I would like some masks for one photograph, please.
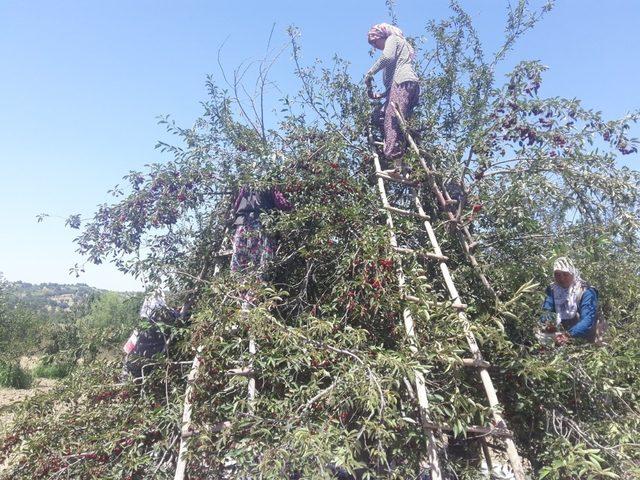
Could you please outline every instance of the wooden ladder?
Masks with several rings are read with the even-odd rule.
[[[463,304],[447,264],[448,258],[443,254],[429,217],[425,212],[419,198],[420,183],[403,176],[391,176],[382,170],[379,158],[370,129],[369,134],[370,149],[374,162],[378,189],[383,208],[386,213],[386,221],[390,234],[390,244],[393,250],[402,254],[420,254],[413,249],[399,247],[394,229],[393,214],[419,219],[423,224],[433,251],[420,255],[438,263],[444,283],[451,301],[450,307],[454,309],[462,327],[472,358],[463,360],[463,365],[478,370],[492,412],[494,427],[469,427],[467,431],[482,434],[482,449],[488,465],[491,469],[491,459],[484,437],[489,436],[500,438],[504,442],[508,458],[516,480],[526,480],[521,460],[510,432],[502,415],[499,401],[488,370],[489,363],[484,360],[473,333]],[[427,439],[426,458],[421,458],[421,468],[426,464],[430,470],[432,480],[442,480],[442,470],[439,464],[433,431],[453,431],[450,427],[435,424],[429,420],[429,410],[424,377],[421,372],[415,371],[415,382],[420,411],[421,423]],[[403,118],[393,104],[391,104],[413,151],[418,157],[427,175],[427,184],[443,210],[450,203],[438,187],[435,177],[435,173],[428,165],[408,131]],[[387,180],[411,187],[413,209],[403,209],[391,205],[388,200],[386,185]],[[413,352],[418,352],[414,322],[409,308],[404,308],[403,315],[405,329]],[[402,265],[397,270],[398,282],[403,298],[408,301],[421,302],[419,298],[407,295],[403,291],[406,283]],[[466,229],[463,246],[467,258],[471,255],[475,263],[474,268],[478,268],[468,243],[470,235]],[[493,293],[491,287],[482,273],[484,279]]]
[[[194,388],[202,361],[201,357],[202,347],[198,347],[196,351],[189,374],[187,378],[187,386],[185,392],[180,438],[180,444],[178,458],[175,471],[174,480],[184,480],[186,474],[188,445],[191,438],[197,436],[198,432],[193,430],[192,423],[192,402],[191,398],[193,394]],[[234,368],[225,372],[225,375],[229,377],[239,376],[248,378],[247,394],[249,413],[253,411],[256,394],[256,387],[252,360],[250,360],[247,367]],[[228,428],[232,425],[230,421],[222,421],[208,428],[206,432],[211,433],[219,432]],[[257,346],[253,338],[249,335],[249,352],[251,357],[255,356],[257,350]],[[244,315],[251,309],[246,301],[242,303],[241,309]],[[231,256],[231,251],[222,251],[216,256],[221,257],[227,257]],[[214,268],[213,276],[216,277],[220,270],[219,262]]]

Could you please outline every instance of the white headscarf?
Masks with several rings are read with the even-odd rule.
[[[409,56],[413,61],[415,54],[413,47],[407,42],[401,29],[396,26],[386,23],[380,23],[372,26],[367,35],[369,44],[375,47],[375,42],[379,39],[385,39],[391,35],[395,35],[400,37],[404,39],[407,47],[409,51]]]
[[[150,318],[154,310],[167,307],[166,303],[163,290],[157,290],[152,292],[146,297],[140,310],[140,318]]]
[[[559,314],[562,320],[566,320],[574,318],[578,311],[579,306],[577,302],[583,287],[583,282],[577,269],[569,258],[565,257],[558,257],[555,261],[553,267],[554,272],[558,271],[570,273],[573,277],[573,282],[568,288],[564,288],[554,282],[552,286],[555,307],[555,311]]]

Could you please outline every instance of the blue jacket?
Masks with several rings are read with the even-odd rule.
[[[597,311],[598,293],[596,289],[590,286],[585,289],[578,308],[579,319],[577,323],[567,330],[572,337],[581,337],[586,338],[593,334],[597,317]],[[546,296],[542,309],[555,313],[555,304],[551,285],[546,288]]]

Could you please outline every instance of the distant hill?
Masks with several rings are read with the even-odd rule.
[[[87,305],[96,296],[107,291],[107,290],[98,289],[82,283],[76,284],[65,284],[49,283],[33,284],[20,281],[14,282],[7,282],[5,286],[5,295],[6,305],[10,308],[20,305],[34,310],[52,313],[60,313],[68,311],[72,308],[81,305]]]

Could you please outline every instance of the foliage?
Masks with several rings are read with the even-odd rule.
[[[9,285],[0,278],[0,360],[8,360],[12,361],[35,350],[41,341],[41,332],[46,326],[47,317],[40,313],[31,310],[20,304],[12,305],[11,301],[12,297],[9,293]]]
[[[10,366],[23,356],[43,355],[33,373],[36,377],[59,378],[66,376],[78,361],[87,362],[93,361],[99,353],[113,352],[119,348],[131,331],[138,318],[138,312],[141,302],[141,294],[125,294],[113,292],[101,292],[81,284],[76,286],[53,284],[32,285],[22,282],[5,283],[0,290],[0,360],[6,360]],[[51,302],[64,297],[69,303],[59,311]]]
[[[182,141],[180,146],[158,144],[172,159],[126,175],[124,185],[113,188],[114,203],[102,205],[77,236],[78,249],[94,262],[112,261],[121,269],[170,288],[179,300],[197,300],[190,325],[178,326],[170,350],[141,388],[116,384],[117,365],[97,362],[77,370],[56,395],[29,401],[0,450],[7,457],[23,451],[22,460],[12,467],[11,478],[39,478],[54,474],[83,478],[170,478],[176,460],[186,366],[198,347],[203,364],[192,397],[196,435],[190,440],[189,469],[194,478],[252,477],[280,479],[297,473],[304,478],[331,478],[330,465],[340,465],[364,478],[415,478],[425,444],[408,380],[416,368],[426,376],[432,421],[452,425],[456,439],[442,452],[449,475],[473,479],[478,469],[478,450],[466,427],[489,424],[490,413],[475,375],[459,366],[466,347],[460,322],[447,306],[437,267],[418,256],[405,258],[391,248],[375,188],[366,134],[371,110],[362,85],[350,79],[346,61],[303,66],[297,31],[290,32],[300,92],[283,97],[279,124],[270,129],[254,103],[242,106],[237,82],[224,91],[210,79],[203,115],[192,128],[181,128],[167,118],[161,122]],[[575,100],[541,97],[544,68],[537,62],[521,62],[501,85],[494,67],[549,8],[531,9],[521,0],[509,13],[504,44],[494,55],[486,55],[468,15],[454,2],[450,19],[428,24],[430,49],[421,52],[422,100],[411,126],[441,186],[459,192],[455,218],[468,227],[478,242],[475,254],[499,295],[490,298],[461,249],[451,224],[425,190],[421,192],[473,322],[471,327],[488,361],[509,424],[519,448],[540,478],[635,478],[639,475],[638,336],[640,174],[616,164],[617,155],[634,155],[637,143],[630,133],[637,114],[611,121]],[[606,349],[575,343],[560,349],[542,350],[533,338],[543,286],[547,282],[552,257],[569,253],[584,270],[584,277],[598,287],[611,329]],[[224,245],[231,194],[243,185],[281,188],[295,205],[293,212],[264,215],[265,228],[281,241],[266,283],[215,270],[226,263],[214,254]],[[430,248],[424,233],[412,219],[399,219],[395,227],[401,244],[417,249]],[[247,378],[224,375],[227,370],[252,363],[258,377],[256,402],[246,399]],[[411,353],[400,313],[408,305],[416,322],[418,353]],[[425,304],[406,304],[394,276],[400,264],[408,275],[406,293],[420,297]],[[405,189],[393,188],[389,196],[399,207],[408,202]],[[247,291],[252,291],[252,309],[243,313],[240,307]],[[406,161],[420,179],[420,164],[410,155]],[[256,357],[249,354],[249,336],[260,346]],[[211,429],[225,420],[231,425],[219,433]]]
[[[32,382],[32,378],[17,362],[13,362],[0,360],[0,386],[9,388],[24,389],[29,388]]]
[[[64,314],[81,305],[89,304],[96,295],[102,291],[84,284],[69,285],[53,283],[32,284],[27,282],[17,281],[15,282],[6,282],[5,289],[5,300],[8,307],[12,308],[19,305],[30,310],[48,314],[53,318],[61,318]]]
[[[75,361],[67,360],[56,357],[43,357],[33,369],[32,374],[34,377],[41,378],[59,379],[67,377],[75,366]]]
[[[138,313],[142,300],[141,294],[131,295],[124,295],[108,292],[99,297],[91,304],[89,313],[77,321],[78,335],[83,350],[82,355],[85,359],[93,359],[98,352],[116,348],[122,345],[130,333],[138,319]]]

